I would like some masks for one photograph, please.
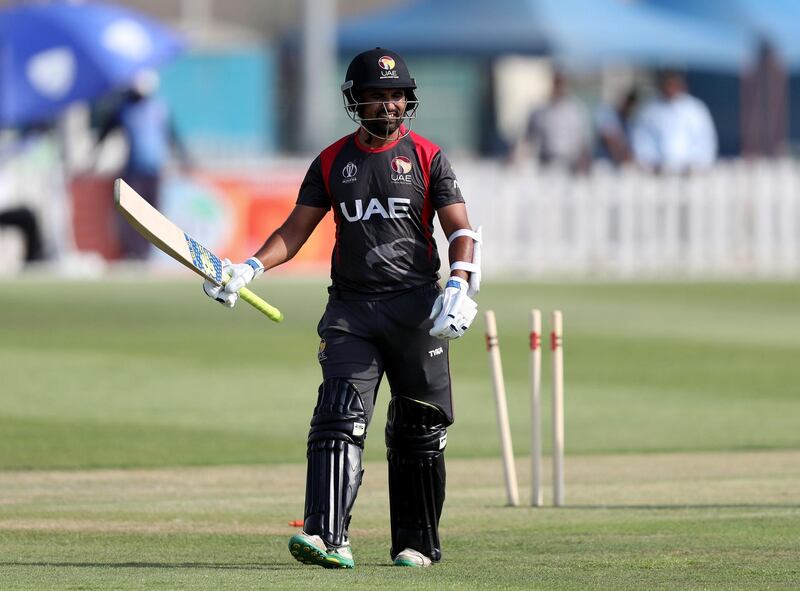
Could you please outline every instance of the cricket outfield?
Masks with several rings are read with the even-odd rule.
[[[457,421],[448,434],[449,485],[442,527],[444,562],[421,572],[388,568],[388,523],[382,426],[388,395],[382,391],[367,444],[367,476],[353,516],[355,572],[332,572],[297,565],[286,549],[290,521],[302,517],[305,435],[318,384],[316,324],[326,296],[321,282],[261,281],[257,289],[286,314],[283,324],[272,324],[247,306],[228,311],[205,299],[197,282],[139,283],[116,281],[87,284],[28,281],[0,283],[0,589],[199,589],[404,587],[410,582],[420,589],[800,589],[800,391],[800,287],[793,284],[487,284],[478,299],[482,309],[496,309],[523,502],[529,498],[527,348],[527,313],[531,307],[564,310],[566,438],[566,508],[505,508],[491,387],[481,318],[451,350]]]

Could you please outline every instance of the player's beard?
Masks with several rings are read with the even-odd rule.
[[[361,121],[361,125],[370,133],[378,137],[387,139],[399,129],[402,123],[403,119],[401,116],[396,118],[388,119],[369,119]]]

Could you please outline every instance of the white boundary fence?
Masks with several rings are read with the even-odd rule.
[[[484,225],[483,265],[487,274],[534,277],[657,278],[775,278],[800,276],[800,166],[791,160],[750,162],[736,161],[718,164],[711,170],[689,176],[657,176],[635,170],[597,169],[589,176],[573,176],[563,171],[510,167],[488,162],[462,162],[454,167],[468,205],[473,226]]]
[[[590,175],[574,176],[562,170],[504,165],[495,161],[455,160],[455,170],[468,205],[472,224],[484,226],[483,270],[489,276],[531,278],[630,279],[765,279],[800,278],[800,162],[791,160],[747,161],[740,160],[721,162],[712,169],[689,176],[658,176],[631,169],[617,170],[597,166]],[[19,179],[5,177],[0,188],[41,210],[47,236],[59,236],[64,222],[60,214],[67,200],[53,188],[54,175],[41,175],[41,163],[53,159],[35,158],[38,168],[17,168]],[[273,161],[271,167],[258,166],[256,176],[278,174],[302,177],[308,164],[306,160]],[[17,259],[8,230],[0,238],[0,255]],[[447,262],[447,243],[439,229],[436,234],[443,262]],[[0,256],[0,275],[17,270]],[[59,252],[64,244],[50,244]]]

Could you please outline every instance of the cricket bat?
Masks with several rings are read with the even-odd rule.
[[[123,180],[119,178],[114,183],[114,196],[117,209],[137,231],[151,243],[170,256],[204,278],[222,286],[230,279],[222,270],[222,260],[179,228],[145,200]],[[239,290],[239,297],[276,322],[282,322],[283,313],[246,288]]]

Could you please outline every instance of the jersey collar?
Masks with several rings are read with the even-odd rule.
[[[355,146],[362,151],[369,153],[380,153],[391,149],[397,145],[405,136],[406,129],[404,125],[401,125],[399,129],[401,137],[394,141],[386,145],[379,148],[373,148],[364,144],[360,139],[358,131],[354,133]]]

